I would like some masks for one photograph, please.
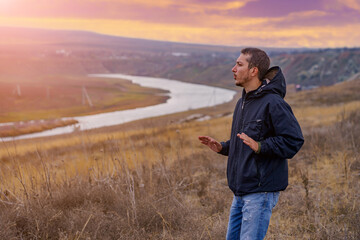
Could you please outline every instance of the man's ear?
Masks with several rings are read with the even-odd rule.
[[[258,71],[259,71],[257,67],[252,67],[254,68],[251,68],[250,72],[252,77],[254,77],[258,75]]]

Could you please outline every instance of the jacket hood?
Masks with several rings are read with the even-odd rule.
[[[274,93],[279,95],[283,98],[285,97],[286,93],[286,84],[284,76],[279,66],[274,66],[269,69],[265,75],[264,79],[261,86],[258,89],[255,94],[257,95],[261,95],[265,93]]]

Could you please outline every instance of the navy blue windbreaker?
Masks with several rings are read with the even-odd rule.
[[[280,191],[285,189],[288,184],[288,166],[287,159],[292,158],[300,149],[304,142],[303,136],[299,125],[290,107],[284,100],[286,92],[286,85],[284,77],[279,67],[271,67],[268,72],[262,84],[258,89],[247,93],[243,92],[242,98],[238,101],[234,111],[230,141],[221,142],[222,148],[220,154],[228,156],[227,173],[228,184],[231,190],[238,196],[250,193]],[[255,140],[261,142],[261,150],[259,154],[256,153],[239,138],[236,135],[243,132]]]

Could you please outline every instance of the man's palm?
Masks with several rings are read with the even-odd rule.
[[[208,136],[200,136],[198,137],[202,144],[206,145],[207,146],[212,150],[216,152],[220,152],[222,148],[222,146],[219,142],[212,138]]]

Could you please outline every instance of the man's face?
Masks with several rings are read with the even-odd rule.
[[[247,55],[241,54],[238,58],[235,65],[232,69],[232,71],[234,74],[235,84],[238,86],[244,87],[244,85],[250,81],[250,69],[248,69],[248,63],[247,58],[249,58],[249,55]]]

